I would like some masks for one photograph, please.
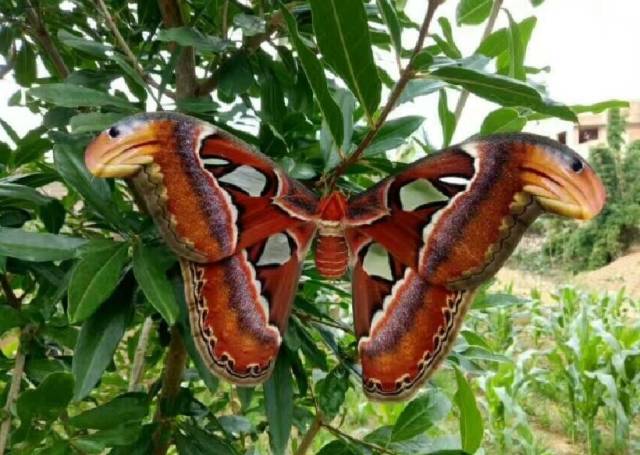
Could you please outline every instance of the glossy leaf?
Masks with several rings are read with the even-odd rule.
[[[323,413],[327,418],[331,419],[337,415],[345,399],[346,393],[349,387],[349,377],[348,372],[343,367],[339,366],[329,372],[327,376],[319,381],[316,386],[316,392],[318,399],[318,403]]]
[[[466,24],[467,25],[474,25],[483,23],[488,18],[492,8],[493,0],[460,0],[457,6],[456,15],[458,25]]]
[[[324,118],[328,125],[335,142],[341,145],[344,137],[342,112],[331,95],[327,87],[327,83],[323,68],[314,53],[304,44],[299,35],[296,23],[294,18],[285,7],[281,7],[281,11],[286,21],[291,41],[293,46],[297,52],[304,71]]]
[[[455,371],[456,381],[458,389],[454,396],[454,400],[459,410],[459,420],[462,449],[469,453],[475,453],[482,443],[484,427],[482,416],[477,406],[474,394],[462,372],[456,368]]]
[[[492,112],[485,118],[481,127],[481,134],[485,135],[497,133],[518,132],[522,130],[527,123],[527,119],[521,116],[517,110],[512,108],[501,108]]]
[[[29,427],[33,419],[40,419],[50,421],[58,417],[65,409],[72,397],[72,392],[74,384],[74,379],[70,374],[63,372],[50,373],[39,386],[33,389],[23,391],[17,401],[17,413],[20,418],[22,427]]]
[[[394,4],[389,0],[377,0],[376,3],[384,21],[389,31],[389,36],[390,38],[397,56],[401,56],[402,52],[402,44],[401,37],[402,31],[400,22]]]
[[[116,348],[123,335],[131,313],[131,303],[134,289],[132,280],[126,278],[107,302],[90,318],[83,324],[74,351],[72,370],[75,381],[73,396],[75,400],[81,400],[89,394],[101,378],[104,371],[111,362]]]
[[[4,256],[13,257],[28,261],[56,261],[69,259],[77,257],[80,248],[87,244],[87,240],[75,237],[45,233],[28,232],[21,229],[4,228],[0,228],[0,255]]]
[[[147,416],[149,409],[149,400],[147,395],[143,393],[128,393],[119,396],[106,403],[83,412],[70,418],[68,423],[76,428],[89,429],[107,429],[117,427],[124,424],[134,425],[139,422]]]
[[[441,88],[439,97],[438,110],[443,136],[443,140],[442,147],[445,148],[450,144],[456,127],[456,121],[455,114],[448,109],[447,92]]]
[[[277,455],[281,455],[285,453],[287,447],[293,421],[293,389],[289,362],[286,356],[280,355],[277,360],[272,375],[264,385],[265,408],[272,451]]]
[[[146,298],[171,326],[175,323],[179,314],[179,310],[172,287],[166,276],[165,270],[161,268],[162,261],[158,251],[146,245],[138,243],[134,246],[133,261],[133,269],[136,280],[143,291]]]
[[[75,267],[70,278],[68,293],[68,313],[70,321],[74,323],[83,321],[90,317],[113,292],[119,283],[123,273],[123,269],[128,261],[128,253],[129,245],[125,243],[115,244],[109,249],[85,253]]]
[[[175,28],[163,29],[158,32],[157,38],[159,41],[174,42],[182,46],[191,46],[200,52],[211,53],[216,53],[224,51],[227,47],[227,43],[218,37],[212,36],[205,36],[195,28],[187,27],[177,27]]]
[[[425,119],[419,116],[407,116],[387,121],[379,131],[375,138],[367,149],[365,155],[372,156],[400,146],[406,143],[407,139],[422,125]]]
[[[436,422],[441,420],[449,414],[451,407],[451,403],[446,395],[436,389],[430,389],[426,394],[411,401],[404,409],[396,421],[389,439],[393,442],[404,441],[423,433]]]
[[[138,109],[123,98],[114,96],[101,91],[68,83],[54,83],[39,86],[28,90],[28,95],[34,98],[40,99],[57,106],[70,107],[87,107],[110,106],[121,108],[128,111],[135,111]]]
[[[381,84],[377,69],[373,59],[366,14],[363,4],[360,0],[310,0],[313,20],[313,26],[318,44],[324,58],[327,62],[345,82],[349,88],[359,101],[370,123],[372,123],[374,114],[380,101]]]
[[[548,114],[565,120],[576,121],[576,115],[566,106],[545,100],[539,92],[532,87],[517,80],[498,75],[493,75],[467,68],[455,67],[445,67],[435,70],[432,74],[433,76],[451,84],[460,86],[472,93],[483,98],[505,106],[518,106],[527,107],[538,112]]]
[[[83,113],[73,116],[70,120],[70,125],[72,132],[78,134],[80,133],[93,132],[105,130],[119,120],[123,118],[123,114],[115,113],[101,113],[93,112],[91,113]]]

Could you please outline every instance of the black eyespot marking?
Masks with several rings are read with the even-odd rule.
[[[107,133],[111,138],[116,138],[120,135],[121,131],[116,127],[114,126],[110,128],[109,129]]]
[[[584,169],[584,165],[581,160],[575,158],[571,164],[571,168],[574,172],[578,173],[582,171]]]

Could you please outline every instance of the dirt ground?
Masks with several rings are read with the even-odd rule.
[[[640,246],[636,246],[628,253],[603,268],[574,275],[542,276],[531,272],[512,269],[505,267],[497,274],[497,286],[512,285],[515,292],[519,294],[528,295],[531,289],[536,288],[544,292],[553,292],[559,285],[570,284],[594,292],[607,292],[616,293],[624,287],[627,295],[636,300],[640,300]]]

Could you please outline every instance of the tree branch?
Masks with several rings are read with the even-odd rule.
[[[481,42],[485,40],[490,34],[493,30],[499,11],[502,6],[504,0],[496,0],[493,5],[492,10],[481,39]],[[454,112],[455,114],[456,126],[460,118],[463,110],[465,106],[469,96],[469,91],[463,90],[460,95]]]
[[[315,418],[305,435],[294,455],[305,455],[308,450],[322,427],[322,418],[320,413],[317,410],[316,413]]]
[[[193,47],[181,47],[179,53],[176,64],[176,99],[179,100],[189,98],[196,96],[198,87],[195,71],[195,55]],[[182,16],[179,0],[158,0],[158,4],[162,15],[164,26],[168,28],[181,27],[185,25]]]
[[[105,19],[108,27],[111,31],[117,44],[133,66],[135,70],[149,86],[159,90],[161,86],[153,80],[150,75],[145,72],[134,53],[133,53],[121,34],[115,22],[103,0],[95,0],[96,5],[101,12]],[[170,98],[175,99],[175,94],[169,91],[165,91],[164,94]]]
[[[153,421],[159,424],[153,435],[153,455],[165,455],[170,445],[171,428],[173,421],[173,416],[164,413],[175,408],[175,401],[178,395],[184,371],[186,365],[187,355],[182,337],[177,327],[173,326],[171,330],[171,340],[165,360],[165,366],[162,385],[162,389]]]
[[[153,321],[151,317],[147,317],[144,322],[141,329],[135,353],[130,375],[128,387],[128,391],[132,392],[137,390],[142,377],[144,365],[145,356],[149,340],[150,333],[153,326]]]
[[[21,305],[21,300],[15,294],[6,274],[2,274],[0,278],[0,283],[2,290],[6,297],[8,304],[15,309],[19,309]]]
[[[28,22],[33,32],[33,37],[41,46],[52,62],[58,73],[58,75],[61,79],[65,79],[69,76],[70,72],[57,48],[53,42],[49,33],[38,11],[33,6],[30,0],[26,0],[27,7],[25,13]]]
[[[25,365],[26,354],[23,347],[23,340],[20,341],[20,346],[16,355],[10,387],[8,392],[4,409],[6,415],[4,420],[0,426],[0,455],[4,455],[6,449],[10,431],[12,418],[11,417],[11,409],[14,405],[18,397],[19,392]]]
[[[329,187],[333,189],[337,180],[348,168],[359,160],[378,133],[404,90],[407,84],[414,74],[414,60],[416,56],[422,49],[431,23],[437,8],[445,0],[428,0],[427,10],[413,51],[410,60],[400,76],[379,116],[370,130],[354,152],[344,160],[335,168],[329,180]]]

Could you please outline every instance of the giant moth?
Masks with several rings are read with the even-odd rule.
[[[544,211],[578,219],[590,219],[602,209],[605,199],[603,185],[583,158],[559,143],[532,134],[504,134],[472,139],[423,158],[364,192],[349,197],[338,191],[320,197],[281,170],[272,160],[230,134],[201,120],[173,113],[155,113],[126,118],[98,136],[87,148],[86,165],[95,176],[128,178],[171,249],[180,257],[193,336],[200,353],[212,371],[236,384],[252,385],[265,381],[273,368],[287,323],[305,256],[315,238],[316,267],[323,276],[334,279],[350,272],[354,321],[366,395],[378,400],[407,398],[435,369],[451,348],[476,288],[496,273],[533,220]]]

